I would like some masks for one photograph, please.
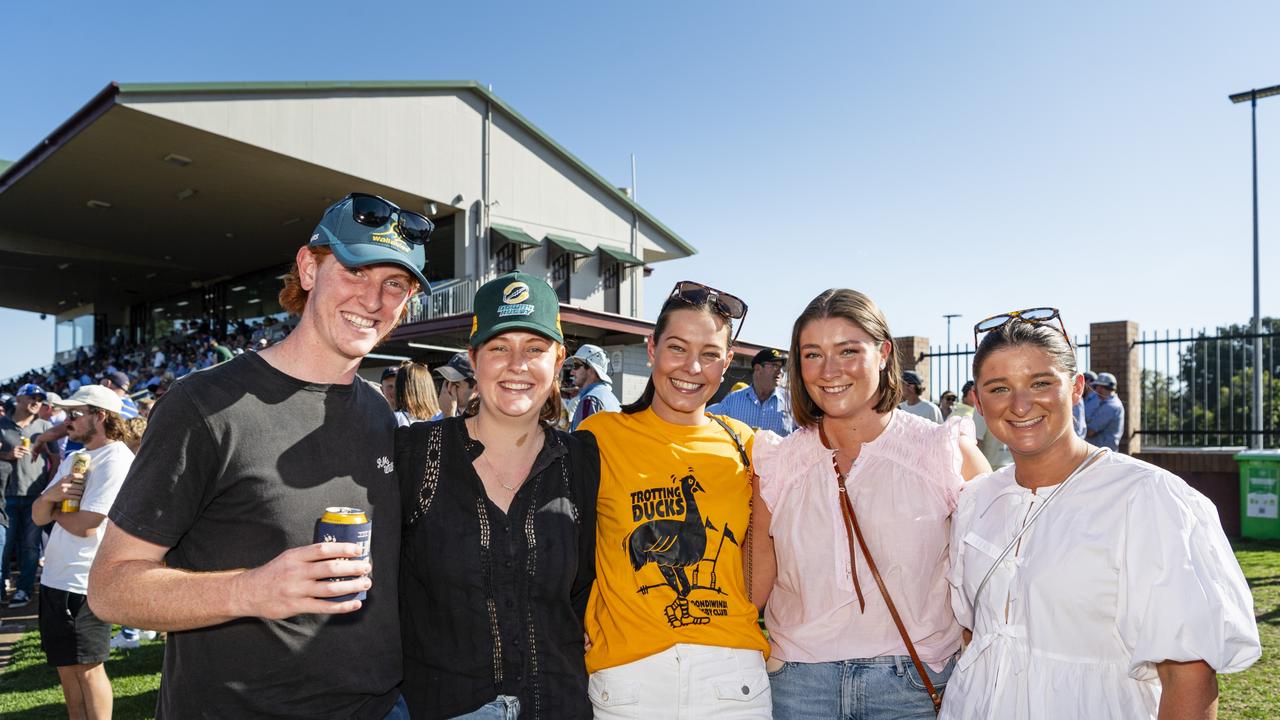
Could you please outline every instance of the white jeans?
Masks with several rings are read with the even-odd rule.
[[[762,655],[760,651],[686,644],[678,644],[667,650],[627,664],[597,671],[589,677],[589,692],[596,720],[701,720],[711,718],[718,720],[769,720],[772,716],[772,701]]]

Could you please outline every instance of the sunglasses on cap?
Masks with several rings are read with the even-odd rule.
[[[394,226],[398,235],[408,242],[425,245],[435,227],[431,220],[420,214],[406,210],[378,196],[361,193],[350,193],[352,218],[358,223],[367,227],[376,228],[384,226],[394,217],[399,218]]]
[[[997,330],[1012,322],[1022,322],[1034,325],[1045,323],[1057,319],[1060,331],[1070,346],[1072,344],[1058,309],[1047,307],[1039,307],[1007,312],[992,316],[974,325],[975,347],[977,347],[980,334]]]
[[[733,295],[711,287],[692,281],[681,281],[676,283],[668,299],[677,299],[690,305],[696,306],[709,305],[718,313],[727,318],[739,321],[730,344],[734,344],[740,331],[747,312],[747,304],[739,298]]]

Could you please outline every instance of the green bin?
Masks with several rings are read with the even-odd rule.
[[[1255,539],[1280,539],[1280,450],[1249,450],[1234,455],[1240,467],[1241,532],[1244,537]]]

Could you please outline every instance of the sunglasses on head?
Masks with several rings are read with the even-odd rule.
[[[733,295],[693,281],[681,281],[676,283],[668,299],[677,299],[690,305],[697,306],[709,305],[719,314],[730,319],[739,321],[730,344],[735,343],[747,313],[747,304],[739,298]]]
[[[997,330],[1012,322],[1022,322],[1034,325],[1045,323],[1057,319],[1060,331],[1070,346],[1071,341],[1061,317],[1058,308],[1040,307],[1007,312],[992,316],[977,323],[974,327],[975,345],[976,349],[981,334]]]
[[[351,201],[352,218],[359,224],[373,228],[378,228],[387,224],[394,217],[398,219],[394,226],[396,231],[405,241],[425,246],[434,228],[434,223],[423,215],[404,209],[378,196],[360,193],[352,193],[347,196]]]

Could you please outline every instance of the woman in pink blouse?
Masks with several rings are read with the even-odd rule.
[[[931,690],[942,692],[960,646],[961,630],[951,612],[947,579],[950,520],[962,482],[990,469],[974,442],[972,420],[958,416],[941,425],[896,409],[901,397],[901,370],[886,320],[871,298],[850,289],[831,289],[812,300],[794,324],[789,362],[793,414],[799,430],[784,439],[766,431],[756,435],[753,466],[758,477],[752,532],[750,573],[753,599],[764,611],[772,649],[768,666],[777,720],[932,718],[936,712]],[[895,621],[886,593],[901,623]]]

